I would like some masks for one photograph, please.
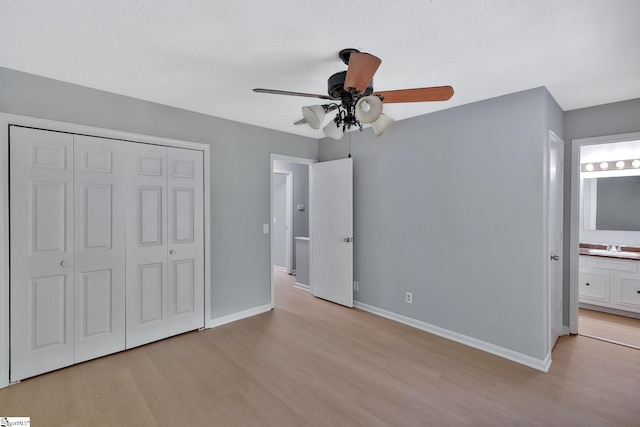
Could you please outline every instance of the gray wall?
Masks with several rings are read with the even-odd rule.
[[[546,292],[543,238],[545,161],[548,127],[561,136],[562,112],[543,87],[429,114],[397,123],[381,137],[376,138],[371,129],[351,133],[351,151],[354,161],[354,278],[360,282],[360,291],[354,295],[358,301],[459,333],[540,359],[546,356],[549,344],[545,342]],[[320,142],[320,160],[342,158],[347,155],[346,141],[337,142],[326,139]],[[405,290],[413,292],[413,305],[404,303]]]
[[[270,170],[270,153],[318,159],[318,141],[311,139],[248,125],[62,82],[6,69],[0,67],[0,112],[23,115],[137,133],[209,144],[211,160],[211,212],[212,272],[211,297],[212,319],[270,303],[270,235],[262,233],[262,224],[270,222],[269,178]],[[212,95],[211,102],[221,102]]]
[[[305,164],[292,163],[280,161],[274,161],[274,168],[280,170],[287,170],[293,172],[292,190],[292,225],[293,229],[292,236],[292,254],[293,262],[292,267],[295,271],[297,268],[296,262],[295,237],[309,237],[309,166]],[[299,211],[297,207],[300,203],[305,205],[305,211]]]
[[[571,222],[579,219],[572,219],[570,214],[571,198],[570,184],[572,173],[571,167],[572,141],[576,139],[595,137],[636,132],[640,132],[640,99],[634,99],[615,103],[568,111],[564,113],[565,124],[564,128],[565,152],[565,171],[564,176],[565,182],[564,205],[564,230],[570,230]],[[564,324],[569,325],[570,279],[570,270],[565,262],[564,275],[564,291],[563,295],[564,309]],[[570,260],[570,239],[564,238],[564,260]],[[564,236],[569,236],[567,231]]]

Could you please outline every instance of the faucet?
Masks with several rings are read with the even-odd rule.
[[[616,252],[620,252],[621,250],[621,246],[617,247],[614,245],[607,245],[607,251]]]

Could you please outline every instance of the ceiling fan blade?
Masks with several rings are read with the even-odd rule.
[[[253,91],[257,93],[263,93],[283,95],[294,96],[306,97],[323,99],[332,100],[337,99],[331,97],[327,95],[313,94],[297,92],[270,89],[258,88],[254,88]]]
[[[348,92],[357,89],[359,93],[364,93],[366,89],[371,81],[381,62],[380,58],[367,53],[354,52],[350,54],[348,68],[343,88]]]
[[[440,86],[436,87],[419,88],[398,90],[375,92],[374,95],[380,95],[384,97],[383,103],[395,103],[418,102],[441,101],[445,101],[453,97],[454,91],[451,86]]]
[[[293,123],[295,125],[299,125],[308,123],[306,119],[302,118],[304,119],[301,119]]]

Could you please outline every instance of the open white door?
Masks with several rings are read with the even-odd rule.
[[[549,294],[550,350],[552,350],[557,339],[563,332],[563,285],[562,281],[563,269],[562,255],[563,244],[563,142],[552,133],[549,139],[548,190],[548,237],[549,269]]]
[[[349,307],[353,307],[353,187],[353,167],[352,158],[312,164],[311,207],[311,264],[310,269],[311,293],[315,296]]]

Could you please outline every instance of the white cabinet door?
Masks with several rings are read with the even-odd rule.
[[[74,177],[75,223],[75,363],[123,350],[125,346],[125,175],[124,142],[87,136],[74,135],[75,173]]]
[[[73,135],[16,127],[10,127],[10,252],[11,274],[10,290],[11,324],[11,382],[69,365],[74,362],[74,330],[73,301],[74,297],[73,184]]]
[[[166,189],[167,185],[166,162],[166,147],[141,144],[131,144],[127,147],[128,169],[127,177],[129,181],[127,214],[126,312],[126,347],[130,348],[167,337],[167,206]]]
[[[168,170],[168,325],[168,336],[204,327],[204,296],[203,215],[203,155],[201,151],[172,148],[167,148]]]

